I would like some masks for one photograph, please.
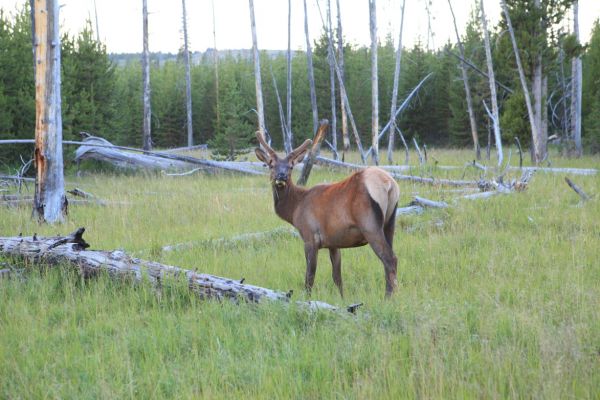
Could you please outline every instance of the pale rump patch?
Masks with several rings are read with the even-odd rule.
[[[399,188],[395,180],[385,171],[377,167],[370,167],[361,172],[363,181],[371,198],[380,206],[384,217],[384,221],[388,221],[390,217],[394,212],[399,196]]]

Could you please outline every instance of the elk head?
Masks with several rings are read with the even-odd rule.
[[[278,189],[282,189],[286,187],[290,181],[292,170],[295,165],[302,160],[302,159],[312,143],[312,140],[308,139],[301,145],[288,154],[285,158],[279,158],[273,149],[268,145],[259,131],[257,131],[256,135],[259,142],[264,149],[259,147],[255,149],[255,153],[258,159],[265,163],[269,167],[272,185]]]

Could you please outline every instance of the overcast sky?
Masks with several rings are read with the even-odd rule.
[[[248,48],[252,47],[248,0],[187,0],[188,20],[188,29],[191,51],[202,51],[213,46],[213,3],[216,29],[216,45],[218,49],[231,49]],[[139,52],[142,48],[142,0],[95,0],[97,10],[100,39],[106,43],[109,52]],[[150,51],[175,52],[182,46],[181,0],[147,0],[149,12]],[[287,0],[254,0],[258,46],[262,49],[287,49]],[[340,0],[343,30],[347,41],[366,46],[369,42],[368,0]],[[420,39],[424,46],[427,42],[428,20],[426,9],[426,0],[406,0],[404,44],[410,46]],[[94,22],[94,0],[61,0],[61,29],[77,33],[89,17]],[[454,41],[454,33],[447,0],[430,0],[431,23],[434,36],[430,40],[431,45],[437,47],[449,40]],[[400,17],[400,0],[377,0],[378,36],[383,39],[389,33],[397,40]],[[580,0],[580,29],[583,42],[588,42],[593,21],[600,17],[600,0]],[[292,0],[292,49],[305,49],[303,0]],[[322,24],[318,5],[325,14],[327,0],[306,0],[309,11],[309,29],[312,40],[321,32]],[[461,33],[474,4],[474,0],[452,0]],[[498,20],[500,11],[499,0],[485,0],[486,13],[493,24]],[[24,0],[0,0],[0,7],[9,12],[23,4]],[[335,18],[335,0],[330,0]]]

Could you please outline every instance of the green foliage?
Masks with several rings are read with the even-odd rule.
[[[514,137],[518,137],[522,146],[528,146],[531,142],[531,131],[528,119],[528,115],[524,97],[522,90],[518,90],[505,101],[503,112],[500,119],[500,123],[502,128],[502,133],[504,141],[512,142]]]
[[[582,134],[586,145],[589,146],[588,150],[594,153],[600,152],[600,20],[596,20],[593,27],[591,39],[586,53],[582,59],[583,68],[582,117],[583,122],[582,127]]]

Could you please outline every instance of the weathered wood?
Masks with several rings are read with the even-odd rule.
[[[286,122],[284,132],[284,147],[286,154],[289,154],[293,148],[292,141],[293,143],[292,131],[291,126],[292,128],[292,60],[291,37],[291,21],[292,11],[291,0],[288,0],[288,35],[286,59],[287,63],[286,85]]]
[[[399,34],[396,52],[393,87],[390,112],[390,124],[391,122],[390,132],[388,136],[388,144],[387,155],[388,163],[392,164],[393,160],[394,142],[396,127],[395,117],[396,113],[399,81],[401,68],[402,44],[403,30],[404,22],[405,0],[402,0]],[[406,164],[408,163],[408,159],[406,158]]]
[[[303,1],[304,11],[304,26],[306,45],[307,68],[310,92],[311,107],[313,120],[313,132],[317,132],[319,117],[318,119],[317,99],[316,94],[314,72],[313,65],[312,48],[309,33],[308,16],[306,0]]]
[[[324,119],[320,123],[318,130],[316,134],[311,148],[305,160],[304,165],[302,169],[301,174],[297,182],[300,185],[306,185],[308,179],[313,165],[316,158],[318,154],[323,140],[327,131],[329,124],[328,120]]]
[[[243,283],[239,281],[213,275],[201,273],[178,267],[132,257],[120,250],[110,251],[88,250],[89,244],[82,238],[85,228],[81,228],[67,236],[43,237],[0,237],[0,254],[7,256],[26,260],[35,264],[54,266],[64,264],[68,264],[79,269],[83,276],[88,277],[94,276],[101,272],[106,272],[109,276],[117,278],[128,278],[138,282],[145,280],[157,285],[169,278],[183,278],[188,282],[189,288],[203,299],[231,300],[236,301],[242,300],[253,303],[259,303],[267,301],[290,303],[289,293],[282,292]],[[312,310],[340,311],[338,307],[319,301],[298,301],[294,303],[300,307]]]
[[[477,160],[480,160],[481,156],[478,135],[477,127],[471,94],[470,86],[467,71],[466,64],[463,62],[460,63],[463,83],[465,91],[468,112],[475,155]],[[456,20],[451,2],[451,0],[448,0],[449,7],[451,12],[455,34],[456,34],[457,42],[461,57],[463,60],[465,57],[465,53],[464,49],[457,26]]]
[[[570,106],[571,118],[571,135],[574,141],[576,153],[578,157],[582,156],[583,152],[581,132],[582,122],[581,107],[582,109],[582,61],[580,56],[573,57],[572,64],[571,107]],[[579,1],[577,0],[573,2],[573,32],[577,44],[580,45],[579,18]]]
[[[339,70],[340,74],[338,75],[340,98],[340,107],[342,122],[343,158],[344,158],[346,152],[348,152],[350,147],[350,143],[348,131],[346,110],[344,104],[344,100],[342,96],[342,85],[344,85],[344,77],[345,73],[344,66],[344,60],[343,37],[341,19],[341,12],[339,0],[336,0],[337,18],[337,50]],[[332,43],[330,47],[334,47]],[[334,64],[334,70],[335,68],[335,63]],[[335,57],[333,61],[335,62]]]
[[[371,147],[372,151],[371,153],[372,159],[375,165],[379,165],[379,140],[378,136],[379,128],[379,102],[378,79],[378,64],[377,49],[378,45],[377,34],[376,5],[376,0],[369,0],[370,31],[371,45],[370,49],[371,67],[371,130],[372,142]]]
[[[192,114],[192,105],[191,82],[191,77],[190,54],[188,47],[187,15],[186,8],[186,1],[182,0],[182,18],[184,42],[184,59],[185,69],[186,91],[186,116],[187,138],[188,146],[193,146],[193,137]]]
[[[143,18],[143,42],[142,65],[142,71],[143,93],[142,97],[143,101],[143,141],[143,150],[152,150],[151,125],[151,97],[150,74],[150,66],[148,36],[148,19],[147,0],[143,0],[142,8]]]
[[[483,29],[486,58],[488,73],[488,79],[492,106],[491,117],[498,156],[498,166],[501,166],[503,161],[503,155],[499,116],[499,112],[496,89],[495,76],[493,66],[493,61],[491,52],[490,37],[487,25],[487,21],[484,7],[483,0],[480,0],[481,21]]]
[[[591,197],[587,194],[577,185],[573,182],[567,177],[565,177],[565,180],[568,185],[581,197],[584,202],[590,200]]]
[[[35,193],[33,205],[33,212],[40,222],[54,223],[63,221],[67,211],[67,205],[64,188],[63,156],[62,145],[61,86],[61,61],[59,25],[59,6],[57,0],[36,0],[33,7],[34,27],[35,83],[36,122],[35,131],[35,144],[34,157],[36,169]]]
[[[266,129],[264,113],[264,107],[261,78],[260,57],[257,41],[255,17],[253,0],[249,0],[250,15],[252,36],[253,50],[254,73],[255,79],[256,102],[257,104],[258,127],[262,136],[268,140]]]
[[[264,173],[253,168],[244,166],[234,162],[224,162],[202,159],[193,157],[160,152],[146,151],[138,149],[113,145],[105,139],[93,136],[87,136],[82,143],[84,144],[76,150],[75,162],[85,159],[93,159],[108,162],[119,167],[133,169],[154,169],[165,170],[174,169],[179,170],[188,169],[195,165],[199,165],[206,169],[218,169],[254,175],[263,175]],[[143,153],[145,154],[136,154],[120,151],[122,149]]]
[[[334,158],[338,159],[337,144],[337,118],[336,95],[336,87],[335,83],[336,81],[334,61],[334,50],[332,46],[328,46],[328,58],[330,82],[330,96],[331,118],[331,128],[332,138],[330,146],[333,153]],[[327,27],[328,41],[333,43],[333,32],[331,12],[331,0],[327,0],[327,17],[328,23]]]
[[[448,208],[448,204],[446,202],[440,201],[436,201],[428,199],[418,196],[414,196],[414,198],[412,202],[411,201],[411,205],[418,205],[423,207],[438,208]]]

